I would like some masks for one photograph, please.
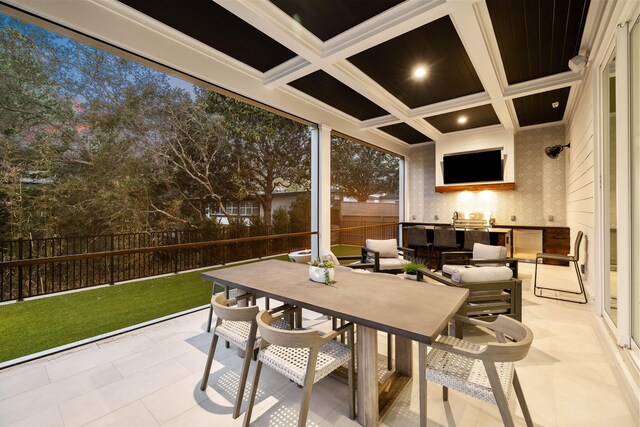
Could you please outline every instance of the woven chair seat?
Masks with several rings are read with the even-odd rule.
[[[475,359],[436,349],[432,349],[426,357],[426,376],[427,380],[434,382],[493,404],[497,404],[493,393],[482,360]],[[497,362],[495,364],[502,387],[508,400],[511,391],[514,368],[514,364],[510,362]],[[449,345],[477,351],[483,350],[486,346],[478,345],[450,336],[440,336],[436,341]]]
[[[304,385],[310,348],[295,348],[278,346],[272,344],[260,352],[258,358],[265,364],[299,385]],[[350,359],[351,353],[347,345],[334,341],[328,341],[320,347],[316,367],[316,371],[314,379],[314,383],[320,380],[345,363]]]
[[[249,335],[252,322],[246,321],[225,321],[220,326],[216,327],[214,333],[242,350],[246,350]],[[279,329],[289,329],[289,325],[288,321],[284,319],[281,319],[273,323],[273,326]],[[254,347],[255,348],[259,347],[260,335],[259,331],[256,331],[256,339]]]

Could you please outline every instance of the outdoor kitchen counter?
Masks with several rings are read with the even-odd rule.
[[[570,228],[562,226],[511,225],[499,224],[489,229],[491,238],[491,244],[507,246],[509,256],[513,256],[513,230],[538,230],[542,231],[543,240],[542,245],[542,252],[566,255],[570,252]],[[427,230],[429,241],[433,241],[432,230],[434,226],[443,226],[452,225],[448,223],[407,222],[406,222],[403,222],[403,237],[406,242],[405,228],[415,226],[424,226]],[[458,234],[458,243],[462,243],[463,239],[463,231],[461,228]],[[556,261],[545,261],[545,263],[559,263]],[[566,263],[562,263],[559,265],[566,265]]]
[[[506,246],[508,256],[513,256],[512,237],[512,228],[492,227],[489,228],[490,240],[490,245]],[[449,226],[452,224],[424,223],[402,223],[403,227],[403,242],[406,242],[406,227],[421,226],[425,228],[427,233],[427,238],[429,242],[433,242],[433,230],[435,226]],[[459,227],[456,231],[457,243],[462,247],[464,240],[464,229]]]

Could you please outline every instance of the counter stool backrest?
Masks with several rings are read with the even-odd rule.
[[[441,248],[457,248],[456,232],[455,227],[434,227],[434,246]]]
[[[473,250],[475,243],[479,243],[487,245],[491,244],[490,243],[489,229],[465,229],[464,234],[464,243],[463,250]]]

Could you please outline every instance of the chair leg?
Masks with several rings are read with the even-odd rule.
[[[586,304],[588,301],[582,278],[579,269],[577,261],[569,261],[574,264],[574,267],[576,273],[580,290],[577,292],[564,290],[560,289],[537,286],[537,274],[538,258],[536,258],[536,264],[534,276],[534,295],[538,297],[574,303],[582,304]],[[547,290],[560,292],[577,295],[582,295],[582,300],[576,300],[542,295],[542,290]]]
[[[418,363],[419,395],[419,407],[420,427],[427,427],[427,381],[425,373],[427,349],[427,345],[419,342],[418,345]]]
[[[490,361],[483,361],[484,366],[499,410],[505,427],[514,427],[514,422],[509,409],[508,401],[501,384],[494,362]]]
[[[355,409],[356,405],[355,376],[355,355],[354,336],[354,332],[352,327],[347,333],[347,343],[351,353],[351,358],[349,362],[348,369],[348,376],[349,398],[349,416],[352,420],[356,418],[356,413]]]
[[[262,361],[258,361],[256,365],[254,378],[247,408],[243,422],[243,427],[248,427],[250,424],[253,406],[254,406],[255,398],[257,391],[261,369],[262,367]]]
[[[233,412],[233,418],[235,419],[239,417],[245,389],[252,354],[256,339],[257,325],[254,321],[252,324],[247,342],[247,346],[244,353],[243,364],[241,373],[241,377],[239,381],[237,394]]]
[[[215,352],[216,344],[217,346],[218,337],[214,331],[207,359],[203,376],[201,383],[200,389],[204,391],[207,385],[211,367]],[[221,321],[219,318],[216,323],[216,327],[220,326]]]
[[[207,332],[210,332],[211,330],[212,319],[213,313],[213,305],[211,305],[209,309],[208,318]]]
[[[316,365],[317,364],[318,348],[311,348],[308,361],[305,378],[303,389],[303,396],[300,409],[297,427],[306,427],[306,423],[310,404],[311,393],[314,382]]]
[[[387,333],[387,367],[388,371],[392,371],[393,369],[393,335],[389,333]]]
[[[515,370],[514,371],[513,386],[525,420],[527,427],[533,427],[533,423],[521,386],[519,379]]]

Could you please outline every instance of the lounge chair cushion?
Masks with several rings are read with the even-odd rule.
[[[498,267],[467,268],[455,270],[451,276],[451,280],[458,283],[468,283],[487,282],[504,281],[509,280],[513,277],[513,272],[509,267],[503,266]]]
[[[370,239],[366,239],[366,248],[372,251],[380,252],[379,253],[380,258],[398,258],[398,245],[396,239],[378,240]]]
[[[473,259],[502,259],[506,258],[507,253],[507,249],[503,246],[489,245],[479,243],[475,243],[473,247],[473,251],[472,256]],[[483,266],[500,266],[500,264],[483,264]]]
[[[391,270],[401,270],[404,265],[410,263],[410,261],[397,256],[394,258],[379,258],[379,265],[380,271]]]
[[[448,275],[451,276],[457,271],[463,269],[467,268],[466,267],[465,265],[460,265],[444,264],[441,269],[443,273]]]

